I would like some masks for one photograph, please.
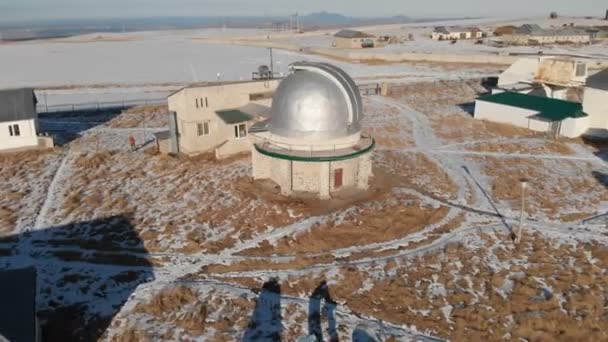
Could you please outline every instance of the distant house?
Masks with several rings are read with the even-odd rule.
[[[38,137],[38,117],[36,109],[37,100],[33,89],[26,88],[20,89],[10,89],[0,90],[0,151],[13,150],[18,150],[24,148],[34,148],[44,144],[51,144],[47,147],[52,147],[52,139],[48,138],[44,141]]]
[[[351,49],[364,48],[370,48],[376,46],[376,36],[360,31],[346,29],[338,32],[334,35],[334,39],[333,46],[339,48],[347,48]]]
[[[0,271],[0,341],[36,342],[41,340],[39,324],[37,317],[36,302],[37,285],[36,284],[36,269],[32,267],[23,269]]]
[[[482,38],[485,36],[482,30],[476,27],[449,27],[441,26],[435,28],[430,37],[434,40],[453,40],[476,39]]]
[[[268,117],[273,94],[278,84],[279,80],[265,80],[259,81],[240,82],[229,84],[184,88],[169,96],[168,103],[170,114],[170,130],[156,134],[157,144],[160,153],[181,153],[189,155],[194,155],[209,152],[215,153],[216,158],[224,158],[237,153],[250,151],[250,143],[247,137],[249,128],[255,123]]]
[[[536,24],[525,24],[515,30],[513,34],[509,35],[505,35],[505,42],[516,45],[532,45],[555,44],[585,44],[590,43],[591,39],[590,34],[586,29],[567,27],[568,28],[549,29],[545,29]]]
[[[540,132],[548,133],[553,136],[578,137],[585,133],[589,127],[588,121],[588,115],[584,112],[582,104],[574,102],[512,92],[505,92],[496,94],[483,96],[476,100],[474,118],[478,119],[510,124]]]

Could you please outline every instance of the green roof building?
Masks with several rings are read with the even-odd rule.
[[[530,129],[536,131],[547,133],[556,136],[577,137],[583,134],[588,128],[588,115],[584,112],[582,103],[574,102],[551,98],[512,92],[502,92],[496,94],[481,96],[476,101],[474,117],[478,119],[509,124]]]

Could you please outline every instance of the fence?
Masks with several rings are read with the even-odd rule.
[[[72,113],[90,111],[96,111],[114,109],[124,109],[136,106],[157,105],[167,104],[167,100],[165,98],[161,99],[146,99],[98,102],[93,102],[76,104],[48,105],[44,103],[38,103],[37,107],[37,111],[39,114],[58,113],[60,112],[65,113]]]

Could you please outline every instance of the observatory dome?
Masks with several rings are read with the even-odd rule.
[[[342,70],[329,64],[300,62],[290,66],[294,72],[281,82],[273,98],[272,111],[272,119],[269,125],[269,129],[272,134],[289,138],[304,138],[318,140],[339,138],[360,132],[360,121],[362,117],[362,104],[361,97],[354,81]]]

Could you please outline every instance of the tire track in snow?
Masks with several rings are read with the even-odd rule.
[[[68,150],[65,155],[51,182],[47,191],[47,195],[43,204],[39,212],[34,225],[33,230],[38,230],[48,228],[48,217],[50,209],[56,202],[59,194],[63,191],[62,187],[64,179],[68,176],[67,164],[71,156],[71,150]]]

